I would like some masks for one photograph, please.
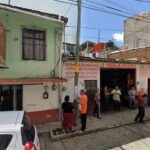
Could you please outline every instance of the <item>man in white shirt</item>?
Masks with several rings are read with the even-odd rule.
[[[121,92],[118,86],[115,86],[115,90],[114,88],[111,93],[113,95],[114,105],[114,110],[117,111],[115,110],[120,110],[120,100]]]

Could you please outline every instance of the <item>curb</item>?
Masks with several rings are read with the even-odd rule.
[[[118,124],[111,126],[99,128],[90,129],[85,131],[81,131],[79,130],[74,133],[64,134],[57,135],[53,135],[53,132],[51,131],[50,130],[51,140],[54,142],[66,139],[72,138],[78,136],[80,136],[92,133],[103,131],[117,128],[122,127],[128,125],[136,124],[136,122],[132,122],[134,121],[123,124],[119,123],[121,124]],[[150,119],[150,118],[147,118],[143,121],[149,121]]]

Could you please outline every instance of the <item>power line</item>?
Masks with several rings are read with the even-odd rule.
[[[136,0],[134,1],[143,2],[150,3],[150,1],[146,0]]]
[[[111,28],[107,29],[109,28],[103,28],[89,27],[80,27],[83,29],[96,30],[104,30],[117,31],[124,31],[120,29],[115,29]],[[78,26],[74,26],[68,25],[65,27],[76,28]]]
[[[53,0],[55,1],[66,4],[71,4],[77,6],[77,3],[73,3],[67,2],[60,0]]]
[[[91,27],[81,27],[82,29],[95,30],[100,30],[113,31],[120,31],[124,32],[124,30],[120,29],[107,28],[103,28]],[[133,32],[140,33],[138,32],[145,33],[150,33],[150,31],[146,31],[138,30],[134,31],[136,30],[128,30],[128,32]],[[73,28],[77,28],[77,26],[68,25],[65,27]]]
[[[71,8],[73,4],[70,4],[70,5],[67,11],[66,12],[65,16],[67,16],[67,15]]]
[[[97,8],[94,6],[86,4],[87,5],[82,5],[83,8],[85,8],[97,11],[104,12],[106,13],[115,15],[120,16],[125,18],[129,18],[131,16],[127,16],[113,12],[106,10],[102,9],[98,7]],[[71,4],[76,6],[77,6],[77,3],[73,3],[73,4],[72,3],[60,0],[53,0],[55,1],[67,4]],[[77,1],[72,1],[75,2]],[[85,3],[84,2],[84,4],[85,4]],[[91,6],[92,6],[92,7],[91,8]]]
[[[112,9],[116,11],[118,11],[124,13],[131,14],[131,15],[139,17],[138,19],[142,19],[144,20],[141,21],[143,21],[148,23],[150,23],[150,19],[146,19],[136,14],[131,13],[124,11],[122,11],[122,10],[111,7],[105,5],[95,2],[89,0],[85,0],[87,1],[93,4],[93,3],[97,5],[103,6],[107,8]],[[128,17],[132,19],[132,18],[136,19],[136,18],[128,16],[123,15],[126,17]],[[96,6],[90,5],[88,6],[94,7]],[[95,7],[98,8],[100,7]],[[120,13],[119,15],[121,15]],[[141,20],[139,20],[140,22]],[[148,21],[146,21],[146,20],[147,20]]]
[[[99,8],[100,7],[95,8],[95,6],[87,6],[87,3],[86,5],[82,5],[82,7],[88,9],[92,10],[106,13],[118,16],[126,18],[131,18],[129,19],[137,20],[137,18],[133,17],[118,13],[106,10]],[[66,2],[61,0],[53,0],[55,1],[67,4],[72,4],[70,2]],[[147,21],[142,18],[142,20],[140,20],[140,16],[137,17],[139,17],[138,20],[139,21],[143,22],[150,23],[150,22]],[[76,5],[78,4],[74,3],[71,5],[75,5],[78,6]]]
[[[145,22],[148,22],[148,23],[150,23],[150,22],[149,22],[148,21],[150,21],[150,20],[150,19],[146,19],[148,18],[144,19],[140,16],[134,13],[129,13],[131,12],[124,11],[120,9],[108,6],[97,2],[94,2],[90,0],[85,0],[88,2],[92,4],[96,4],[93,6],[94,5],[89,5],[85,3],[82,4],[86,4],[84,5],[88,6],[101,9],[100,7],[97,7],[97,5],[102,6],[108,9],[114,10],[115,11],[124,13],[129,14],[135,16],[137,16],[142,19],[145,20]],[[70,1],[77,2],[75,0],[67,0]],[[105,10],[103,9],[103,11],[107,11]],[[128,16],[126,17],[130,17],[130,18],[132,17]],[[96,5],[96,6],[95,7],[95,5]],[[113,12],[112,11],[112,13],[113,13]],[[120,15],[120,14],[119,13],[119,15]],[[147,21],[146,21],[146,20],[147,20]]]
[[[99,37],[97,36],[90,36],[82,35],[79,37],[88,38],[97,39]],[[75,37],[77,35],[73,34],[64,34],[67,36],[74,36]],[[111,39],[107,39],[102,37],[100,39],[106,40],[110,40]]]
[[[129,14],[134,15],[135,15],[135,14],[125,11],[122,10],[117,8],[112,7],[99,3],[88,0],[86,0],[87,2],[98,5],[102,6],[106,8],[111,9],[115,11],[119,11],[120,12]]]
[[[135,10],[133,10],[130,8],[123,6],[125,5],[118,4],[118,1],[117,3],[113,1],[109,0],[102,0],[116,7],[117,6],[120,8],[126,10],[124,9],[128,9],[130,12],[135,13]]]

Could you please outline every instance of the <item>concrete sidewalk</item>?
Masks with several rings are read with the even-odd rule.
[[[128,110],[123,110],[116,112],[114,112],[114,111],[103,114],[101,114],[102,119],[98,119],[92,116],[88,116],[87,119],[87,128],[84,132],[80,130],[80,119],[78,116],[77,125],[75,128],[74,126],[75,132],[66,134],[66,133],[54,135],[52,131],[53,130],[54,130],[57,128],[61,128],[61,122],[57,122],[41,124],[37,125],[38,134],[39,133],[50,132],[50,134],[53,142],[59,140],[76,136],[80,136],[86,134],[88,134],[94,132],[101,131],[118,127],[135,123],[134,120],[135,117],[138,111],[136,108],[136,110],[132,110],[126,109]],[[146,107],[145,110],[145,120],[149,120],[150,118],[150,108],[148,107]]]

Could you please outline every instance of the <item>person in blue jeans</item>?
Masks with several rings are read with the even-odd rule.
[[[131,109],[135,109],[136,107],[136,97],[137,93],[134,87],[131,87],[131,88],[128,93],[129,97],[129,105]]]

